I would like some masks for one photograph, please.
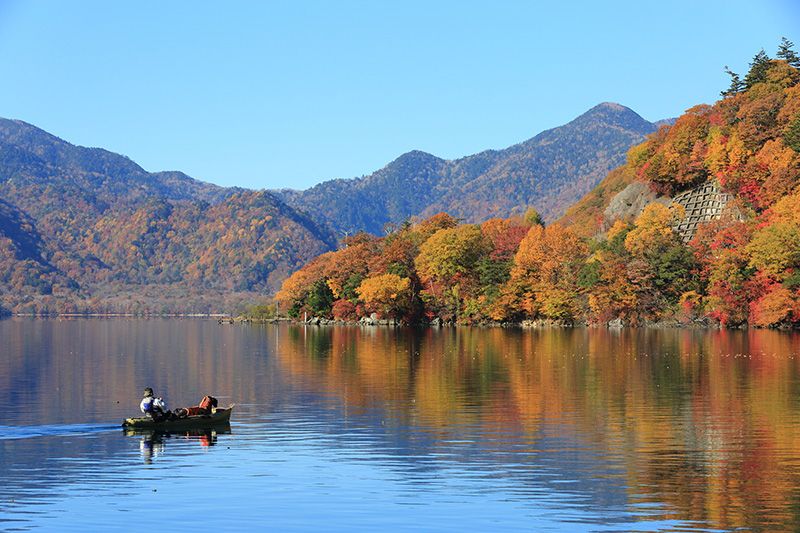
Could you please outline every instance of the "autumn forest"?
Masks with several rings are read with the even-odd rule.
[[[349,321],[367,317],[406,322],[475,324],[498,323],[611,324],[616,325],[654,323],[774,327],[800,326],[800,87],[800,59],[785,38],[774,59],[761,51],[753,59],[744,77],[730,71],[731,84],[714,105],[697,105],[629,150],[626,161],[556,222],[545,225],[535,209],[511,218],[496,218],[468,225],[445,213],[399,224],[382,238],[363,233],[346,238],[341,249],[320,255],[286,280],[275,298],[280,310],[293,317],[312,316]],[[710,182],[719,189],[725,208],[701,221],[689,234],[676,231],[689,215],[676,197]],[[641,187],[641,209],[609,217],[609,207],[616,195]]]

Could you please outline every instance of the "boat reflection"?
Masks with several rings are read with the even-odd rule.
[[[223,424],[208,428],[204,428],[176,431],[170,431],[147,429],[133,429],[127,428],[122,431],[128,437],[140,437],[140,453],[144,463],[149,464],[166,450],[166,441],[173,439],[196,441],[203,450],[216,445],[219,434],[231,434],[230,424]]]

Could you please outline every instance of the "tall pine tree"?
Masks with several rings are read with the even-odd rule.
[[[770,59],[762,48],[754,57],[750,65],[750,69],[745,77],[744,82],[745,88],[749,89],[757,83],[763,82],[767,79],[766,75],[770,65]]]
[[[794,43],[785,37],[782,37],[778,50],[777,55],[778,58],[786,61],[790,65],[796,68],[800,68],[800,57],[793,49]]]
[[[731,77],[731,81],[730,85],[728,89],[720,93],[722,97],[730,96],[738,93],[744,90],[744,82],[742,82],[739,75],[733,71],[726,65],[724,69],[725,73]]]
[[[800,115],[799,113],[787,127],[783,135],[784,144],[789,147],[798,152],[800,152]]]

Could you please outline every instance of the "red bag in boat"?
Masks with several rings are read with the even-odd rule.
[[[207,411],[210,412],[212,408],[218,405],[217,399],[212,396],[205,396],[200,402],[198,407]]]
[[[188,412],[186,416],[196,416],[209,414],[209,411],[198,406],[194,406],[192,407],[188,407],[184,409]]]

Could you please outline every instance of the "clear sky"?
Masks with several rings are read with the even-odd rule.
[[[598,103],[611,100],[632,108],[649,121],[675,116],[694,104],[714,102],[729,80],[721,69],[727,64],[740,73],[760,47],[772,56],[782,35],[800,44],[800,3],[788,0],[631,2],[432,1],[219,2],[0,0],[0,116],[24,120],[76,144],[102,147],[127,155],[148,170],[181,170],[206,182],[255,188],[304,187],[335,177],[352,177],[370,173],[408,150],[421,149],[447,159],[507,146],[568,121]]]

